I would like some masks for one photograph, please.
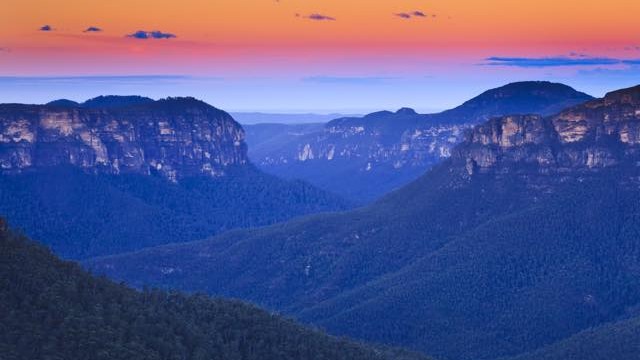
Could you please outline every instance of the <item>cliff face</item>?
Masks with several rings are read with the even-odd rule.
[[[320,131],[302,136],[288,144],[275,148],[275,151],[264,151],[254,154],[254,161],[265,168],[294,164],[312,163],[320,166],[324,163],[337,162],[351,162],[354,172],[369,172],[381,169],[423,168],[449,156],[452,148],[459,142],[465,129],[470,128],[471,124],[445,124],[430,122],[429,116],[417,114],[411,109],[404,108],[394,112],[385,111],[370,114],[362,118],[344,118],[331,121]]]
[[[92,108],[22,105],[0,105],[0,173],[18,173],[26,170],[61,165],[73,165],[88,171],[113,174],[125,173],[146,174],[157,173],[173,182],[182,177],[200,175],[218,176],[223,174],[226,166],[247,164],[246,148],[243,129],[230,115],[207,104],[190,98],[160,100],[145,104],[113,108]]]
[[[510,116],[494,119],[475,128],[467,134],[464,142],[454,153],[454,161],[464,165],[469,174],[492,172],[509,172],[515,169],[532,168],[539,174],[568,172],[577,170],[587,172],[636,161],[640,148],[640,86],[609,93],[602,99],[594,100],[566,110],[552,117],[530,116]]]
[[[361,203],[369,202],[416,179],[432,166],[450,157],[456,146],[462,141],[467,130],[494,117],[512,114],[538,114],[544,116],[553,115],[565,108],[589,101],[592,97],[565,85],[546,82],[520,82],[489,90],[453,109],[436,114],[418,114],[413,109],[404,108],[395,112],[381,111],[361,117],[347,117],[334,120],[326,124],[324,128],[311,132],[299,132],[291,128],[283,130],[282,141],[265,142],[253,131],[249,142],[267,144],[258,149],[253,148],[249,156],[261,169],[284,178],[298,178]]]

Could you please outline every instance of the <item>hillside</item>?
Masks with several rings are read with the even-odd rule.
[[[148,284],[243,298],[288,313],[335,333],[425,350],[437,357],[455,359],[491,359],[531,352],[570,337],[589,328],[632,316],[640,298],[638,235],[640,231],[640,194],[638,190],[640,143],[640,87],[622,90],[548,117],[533,115],[511,116],[493,119],[475,128],[453,152],[451,157],[416,181],[369,206],[348,213],[317,215],[257,230],[231,232],[204,241],[162,247],[86,262],[90,268],[139,287]]]
[[[73,263],[60,261],[42,247],[20,235],[6,230],[4,221],[0,222],[0,352],[5,360],[40,359],[154,359],[240,359],[244,360],[365,359],[369,360],[380,359],[417,360],[426,358],[419,355],[399,350],[381,350],[325,335],[319,331],[307,329],[291,321],[240,302],[209,298],[203,295],[189,296],[152,290],[138,292],[101,278],[94,278]]]
[[[451,156],[451,151],[463,138],[464,132],[473,126],[493,117],[512,114],[528,114],[551,115],[567,107],[585,102],[593,98],[564,85],[546,82],[520,82],[489,90],[453,109],[437,114],[418,114],[413,109],[404,108],[395,112],[381,111],[361,117],[349,117],[332,120],[323,129],[313,132],[297,132],[297,136],[284,136],[295,131],[290,127],[282,127],[280,136],[273,136],[270,142],[261,141],[263,133],[248,133],[248,142],[265,144],[260,148],[252,150],[249,155],[252,161],[265,171],[281,177],[302,179],[324,189],[361,203],[369,202],[416,179],[433,165]]]
[[[560,360],[571,359],[590,360],[613,359],[636,359],[640,351],[640,317],[636,317],[631,319],[604,325],[600,327],[583,331],[567,339],[548,346],[538,351],[513,358],[509,360]]]
[[[81,258],[135,250],[149,246],[200,239],[232,228],[262,226],[310,213],[345,209],[350,205],[337,196],[300,181],[285,181],[257,170],[249,161],[242,127],[223,111],[191,98],[174,98],[156,101],[138,97],[116,97],[110,96],[89,100],[80,107],[40,106],[12,104],[0,105],[0,213],[32,237],[51,246],[56,253],[67,258]]]

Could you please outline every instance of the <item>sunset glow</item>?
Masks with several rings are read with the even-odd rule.
[[[542,79],[562,81],[598,96],[607,90],[637,82],[640,53],[639,2],[630,0],[595,1],[567,1],[455,0],[445,1],[385,0],[375,1],[353,0],[183,0],[178,8],[175,1],[161,0],[100,1],[4,0],[0,17],[0,74],[3,78],[1,96],[7,101],[28,101],[24,87],[24,77],[180,75],[189,78],[171,86],[150,89],[138,82],[139,87],[110,83],[107,90],[118,93],[136,91],[158,97],[189,93],[235,109],[334,110],[336,103],[329,107],[324,105],[323,96],[332,97],[332,92],[341,92],[342,103],[337,106],[356,110],[374,108],[378,104],[389,107],[410,105],[425,110],[443,108],[455,104],[482,88],[521,79]],[[552,65],[519,61],[497,63],[487,60],[493,57],[516,59],[561,58],[569,61]],[[47,98],[81,96],[57,84]],[[407,94],[385,88],[387,82],[401,83]],[[332,89],[330,82],[348,83],[352,90]],[[588,63],[570,59],[616,59],[616,61]],[[300,107],[291,107],[292,101],[272,101],[273,94],[289,98]],[[271,87],[269,103],[257,88]],[[134,36],[139,31],[150,36],[141,38]],[[45,93],[31,101],[45,100]],[[152,31],[158,31],[158,38],[151,36]]]

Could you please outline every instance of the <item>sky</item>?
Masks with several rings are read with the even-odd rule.
[[[614,89],[640,84],[640,1],[628,0],[333,0],[0,0],[0,102],[43,103],[60,97],[80,101],[102,94],[136,94],[159,98],[170,96],[194,96],[228,111],[355,113],[411,107],[425,113],[453,107],[489,88],[520,80],[545,80],[562,82],[598,97]]]

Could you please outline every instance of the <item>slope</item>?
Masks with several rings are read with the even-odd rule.
[[[137,292],[102,278],[94,278],[72,263],[60,261],[43,248],[20,235],[6,230],[4,222],[0,221],[0,351],[6,360],[87,358],[108,360],[115,359],[279,359],[425,359],[421,356],[399,350],[382,350],[327,336],[318,331],[307,329],[293,322],[237,301],[214,299],[201,295],[188,296],[158,291]]]
[[[548,346],[532,353],[512,358],[514,360],[565,360],[569,359],[592,360],[605,360],[614,359],[627,360],[636,359],[640,351],[640,317],[636,317],[629,319],[616,322],[591,329],[585,330],[569,338]]]

